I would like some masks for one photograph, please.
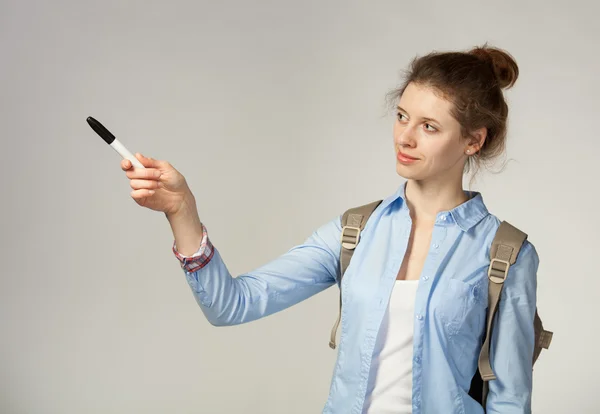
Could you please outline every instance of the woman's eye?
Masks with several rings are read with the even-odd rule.
[[[397,113],[397,119],[400,121],[402,121],[402,117],[405,116],[401,113]]]
[[[438,130],[430,124],[425,124],[426,128],[428,127],[432,128],[427,130],[430,132],[435,132]]]

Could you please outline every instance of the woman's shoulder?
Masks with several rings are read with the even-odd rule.
[[[479,223],[477,231],[482,239],[483,244],[489,252],[500,227],[505,220],[508,226],[512,227],[525,234],[525,239],[520,249],[519,255],[517,257],[517,262],[522,261],[520,260],[526,256],[527,260],[533,259],[537,261],[538,257],[536,249],[527,232],[527,228],[520,223],[513,220],[510,221],[502,219],[492,213],[490,213]]]

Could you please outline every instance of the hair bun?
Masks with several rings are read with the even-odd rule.
[[[481,47],[476,47],[469,51],[469,53],[487,62],[492,68],[498,80],[500,88],[507,89],[513,86],[518,78],[519,70],[515,59],[507,52],[501,49],[490,47],[486,44]]]

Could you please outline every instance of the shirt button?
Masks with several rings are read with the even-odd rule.
[[[417,316],[418,321],[419,320],[423,320],[423,315],[419,314]]]
[[[425,277],[424,275],[422,279],[426,281],[427,279],[428,281],[429,277],[425,275]]]
[[[447,218],[445,217],[447,216],[443,215],[441,217],[440,215],[440,220],[443,221]]]
[[[417,356],[417,358],[416,356],[414,360],[418,365],[421,361],[421,358]]]
[[[439,246],[437,243],[433,245],[434,249],[438,249],[439,247]]]

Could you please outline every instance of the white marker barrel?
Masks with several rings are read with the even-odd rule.
[[[126,159],[130,160],[133,166],[139,168],[145,168],[135,156],[128,151],[122,143],[115,138],[113,142],[109,145],[118,153],[125,159]]]

